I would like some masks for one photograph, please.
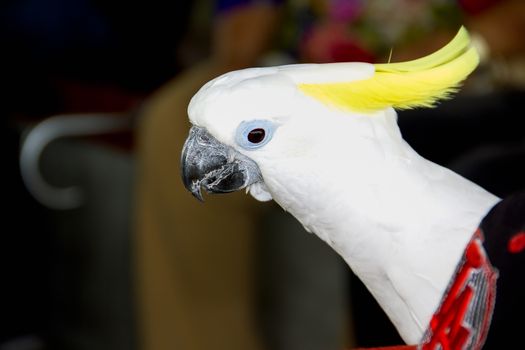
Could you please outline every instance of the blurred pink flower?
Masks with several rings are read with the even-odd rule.
[[[361,15],[363,7],[362,0],[331,0],[329,7],[329,17],[334,20],[349,23],[356,19]]]

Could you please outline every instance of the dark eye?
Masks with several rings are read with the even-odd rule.
[[[254,150],[262,147],[268,143],[272,138],[277,127],[271,120],[265,120],[254,120],[244,121],[239,124],[235,133],[235,142],[241,147],[247,150]]]
[[[247,136],[249,142],[254,143],[252,144],[257,144],[263,141],[265,137],[265,130],[261,128],[257,128],[250,131]]]

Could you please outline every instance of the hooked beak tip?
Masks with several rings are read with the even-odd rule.
[[[196,182],[193,185],[192,183],[191,189],[190,191],[193,196],[198,199],[201,203],[204,202],[204,199],[202,195],[200,183]]]

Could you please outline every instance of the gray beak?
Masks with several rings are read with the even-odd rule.
[[[201,186],[209,193],[227,193],[242,189],[252,184],[262,180],[261,174],[257,165],[254,161],[240,153],[231,147],[221,143],[211,135],[204,129],[194,126],[190,130],[189,135],[185,143],[182,151],[181,166],[181,174],[184,185],[198,200],[203,201],[201,190]]]

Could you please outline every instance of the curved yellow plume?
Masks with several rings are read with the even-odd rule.
[[[406,62],[397,63],[375,64],[375,75],[369,79],[347,82],[304,84],[299,84],[300,91],[328,105],[347,110],[362,112],[373,112],[389,107],[393,107],[397,109],[409,109],[419,107],[434,107],[439,100],[450,98],[452,94],[456,92],[460,84],[476,67],[479,62],[478,52],[470,44],[470,39],[466,29],[462,26],[454,39],[443,48],[434,53],[422,58]]]

